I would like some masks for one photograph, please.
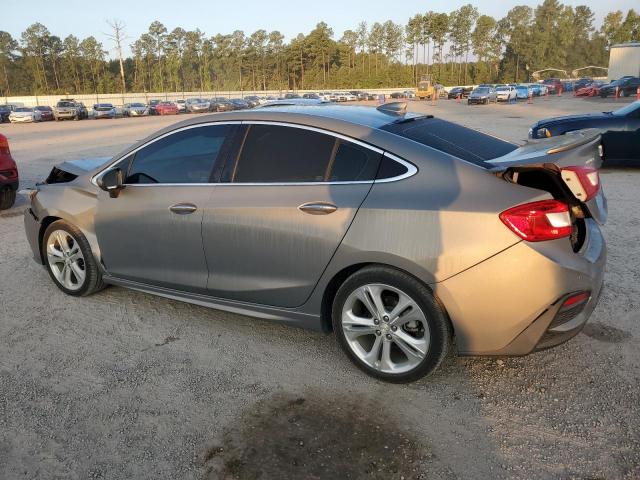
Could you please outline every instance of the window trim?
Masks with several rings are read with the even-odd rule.
[[[404,166],[407,170],[404,174],[393,177],[382,179],[351,181],[288,182],[264,182],[242,183],[223,182],[213,183],[185,183],[127,184],[127,187],[164,187],[187,186],[274,186],[345,185],[389,183],[409,178],[417,173],[418,169],[414,164],[380,148],[354,138],[329,130],[301,124],[277,121],[249,120],[235,120],[231,121],[215,121],[185,126],[165,133],[126,153],[103,168],[91,177],[90,182],[97,187],[97,178],[118,163],[135,154],[140,150],[155,142],[175,133],[194,128],[219,125],[273,125],[313,131],[327,135],[350,142],[373,151]],[[239,155],[232,161],[237,164]]]

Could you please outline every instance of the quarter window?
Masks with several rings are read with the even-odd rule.
[[[230,135],[233,125],[208,125],[184,130],[174,133],[152,143],[138,151],[131,162],[128,172],[126,183],[133,184],[177,183],[181,184],[198,183],[209,183],[214,165],[221,160],[224,142]]]
[[[374,180],[380,159],[380,154],[372,150],[327,134],[301,128],[256,124],[250,126],[232,176],[232,183],[280,183],[358,181]]]

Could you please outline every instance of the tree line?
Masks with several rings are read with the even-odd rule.
[[[32,24],[16,40],[8,32],[0,31],[0,96],[50,94],[108,93],[123,91],[142,92],[240,90],[246,91],[306,89],[371,88],[414,85],[425,73],[444,85],[496,82],[528,81],[535,70],[551,67],[569,70],[590,65],[607,66],[609,47],[614,44],[640,40],[640,15],[633,10],[609,12],[599,29],[594,24],[594,14],[588,6],[567,6],[556,0],[545,0],[536,7],[515,6],[501,20],[482,14],[471,3],[449,13],[430,11],[413,15],[404,26],[390,20],[369,25],[363,22],[337,36],[331,27],[322,21],[306,35],[301,33],[287,42],[280,31],[258,30],[248,35],[241,30],[209,36],[199,29],[189,31],[179,27],[170,31],[160,22],[154,21],[146,32],[130,44],[131,56],[122,59],[122,40],[126,38],[122,22],[109,22],[117,58],[111,60],[104,45],[93,36],[82,39],[70,34],[64,38],[54,35],[41,23]]]

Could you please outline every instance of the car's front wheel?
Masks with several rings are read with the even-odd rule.
[[[415,278],[403,272],[388,267],[372,266],[360,270],[347,279],[338,290],[333,303],[332,314],[333,326],[340,344],[352,361],[360,368],[372,376],[387,381],[399,383],[413,381],[431,373],[438,367],[447,353],[451,337],[451,328],[444,312],[429,289]]]
[[[94,258],[89,244],[86,238],[78,228],[63,220],[58,220],[49,225],[43,236],[43,249],[45,262],[49,273],[55,284],[65,293],[75,296],[86,296],[103,288],[102,275]]]

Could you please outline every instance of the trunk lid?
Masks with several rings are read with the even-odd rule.
[[[599,223],[604,224],[607,218],[607,202],[597,175],[591,177],[597,180],[599,187],[595,196],[586,200],[579,180],[568,167],[585,167],[597,171],[602,165],[601,133],[600,129],[585,129],[550,138],[530,140],[524,145],[500,157],[487,161],[492,167],[490,171],[510,182],[549,191],[555,198],[566,201],[574,208],[574,213],[578,216],[591,217]]]

